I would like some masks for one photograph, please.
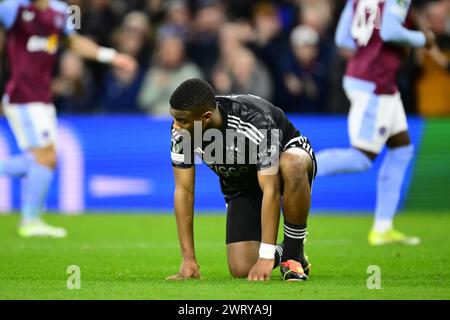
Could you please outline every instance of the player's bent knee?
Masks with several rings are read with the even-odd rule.
[[[260,244],[259,241],[241,241],[227,244],[227,254],[229,271],[232,276],[236,278],[242,278],[247,277],[250,270],[254,266],[258,259],[258,253]]]
[[[56,154],[49,153],[44,156],[43,160],[40,164],[49,168],[53,169],[55,168],[57,163],[57,159]]]
[[[236,265],[229,265],[229,270],[232,277],[237,278],[246,278],[248,275],[251,268],[251,266],[239,264],[234,264]]]
[[[229,259],[228,264],[230,274],[235,278],[243,278],[247,277],[251,269],[254,265],[256,263],[257,259],[256,257],[251,259],[248,258],[243,256],[239,259]]]
[[[312,167],[312,160],[310,156],[305,152],[299,149],[299,151],[291,152],[285,152],[281,158],[280,167],[283,178],[285,184],[289,184],[290,182],[295,183],[307,176]]]

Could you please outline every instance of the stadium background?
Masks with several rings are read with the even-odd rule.
[[[169,131],[171,120],[135,116],[73,117],[62,117],[59,125],[60,139],[59,155],[60,160],[59,169],[51,190],[48,206],[50,210],[72,214],[87,211],[171,211],[174,187],[169,152],[170,146]],[[409,171],[401,203],[410,209],[449,209],[448,196],[449,174],[450,120],[426,120],[416,116],[409,119],[410,133],[418,155]],[[377,160],[374,167],[367,173],[318,179],[313,188],[313,211],[370,211],[374,207],[377,170],[381,161]],[[348,145],[345,117],[292,116],[292,121],[313,141],[316,149],[331,147],[344,147]],[[202,164],[197,167],[196,208],[206,211],[225,211],[225,205],[218,187],[218,177]],[[0,178],[1,197],[0,202],[0,211],[7,212],[19,209],[21,185],[20,181]],[[3,118],[0,122],[0,156],[5,157],[16,152],[14,140]]]
[[[137,58],[140,66],[136,74],[125,74],[94,63],[83,62],[62,47],[52,89],[60,116],[59,167],[47,204],[49,210],[72,214],[82,212],[115,211],[170,211],[172,207],[173,183],[169,154],[169,120],[167,103],[171,90],[186,77],[200,76],[212,82],[219,93],[253,93],[267,98],[286,111],[304,135],[309,137],[316,151],[331,147],[347,147],[348,143],[345,115],[349,106],[340,83],[345,67],[345,52],[338,51],[332,40],[338,17],[345,1],[314,0],[282,1],[221,1],[207,0],[173,1],[69,0],[69,4],[81,7],[81,33],[89,36],[101,44],[114,47]],[[436,65],[420,50],[405,52],[405,64],[399,76],[399,85],[409,117],[410,131],[417,155],[409,171],[401,201],[402,207],[410,209],[448,209],[450,202],[446,192],[450,181],[449,159],[450,123],[450,77],[448,71]],[[325,178],[316,181],[313,191],[313,212],[323,210],[337,212],[370,211],[374,208],[377,170],[380,164],[379,159],[368,173]],[[428,19],[442,49],[450,56],[450,0],[413,2],[418,5],[418,12]],[[198,173],[196,209],[224,212],[224,202],[219,191],[217,178],[202,164]],[[21,182],[0,177],[0,212],[5,213],[19,210]],[[0,158],[16,153],[17,148],[5,119],[0,118]],[[0,49],[1,63],[0,85],[4,85],[8,72],[4,50]],[[310,28],[319,40],[315,43],[310,31],[294,39],[292,33],[298,26]],[[295,55],[295,49],[307,51],[312,48],[313,53],[308,58]],[[299,90],[292,82],[294,76],[305,89]],[[4,48],[4,33],[0,33],[0,48]]]

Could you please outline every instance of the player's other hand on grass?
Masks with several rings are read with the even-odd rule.
[[[266,259],[260,258],[257,262],[251,269],[249,272],[247,280],[252,281],[265,281],[270,279],[270,276],[273,269],[274,263],[274,259]]]
[[[136,71],[137,67],[137,63],[135,59],[129,55],[120,53],[117,53],[114,57],[112,61],[112,65],[115,67],[122,69],[128,72],[133,73]]]
[[[200,268],[198,264],[194,258],[183,258],[179,271],[179,272],[166,278],[166,280],[177,280],[196,279],[200,279],[201,275],[199,270]]]

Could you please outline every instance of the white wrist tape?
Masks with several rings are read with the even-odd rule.
[[[261,243],[260,246],[259,253],[259,257],[265,259],[274,259],[275,257],[275,245],[268,244],[264,243]]]
[[[97,59],[98,62],[105,63],[111,63],[114,57],[116,56],[117,52],[115,49],[103,47],[100,47],[98,50],[96,59]]]

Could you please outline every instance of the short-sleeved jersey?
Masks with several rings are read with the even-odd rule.
[[[260,190],[256,172],[277,165],[282,150],[293,139],[300,137],[300,133],[287,118],[283,111],[262,98],[251,95],[237,95],[235,96],[216,96],[216,101],[223,120],[222,127],[216,133],[222,134],[223,140],[206,138],[207,129],[205,132],[200,146],[195,147],[192,137],[190,143],[188,152],[182,144],[185,137],[172,127],[172,144],[171,155],[173,167],[188,168],[194,166],[194,154],[200,156],[205,164],[219,176],[222,192],[226,198],[232,198],[249,190]],[[214,157],[219,148],[223,156],[215,159],[206,159],[205,154],[211,153]],[[212,143],[217,143],[215,151]]]
[[[7,0],[0,3],[0,22],[7,30],[7,53],[10,70],[10,78],[6,86],[5,95],[8,102],[12,104],[21,104],[34,102],[50,103],[52,99],[50,85],[57,52],[62,36],[71,34],[75,31],[67,25],[67,5],[63,2],[51,0],[48,7],[42,10],[38,8],[30,0]]]
[[[382,22],[383,13],[386,8],[386,4],[385,0],[353,0],[353,15],[352,20],[351,33],[357,47],[356,51],[347,66],[346,75],[375,83],[376,87],[375,94],[393,94],[398,91],[396,83],[396,78],[404,53],[404,48],[383,41],[380,35],[380,26]],[[395,10],[397,15],[402,16],[405,26],[409,24],[407,17],[408,17],[410,9],[410,1],[402,0],[397,0],[392,10]]]

